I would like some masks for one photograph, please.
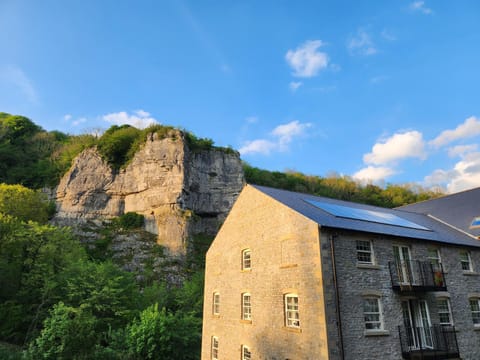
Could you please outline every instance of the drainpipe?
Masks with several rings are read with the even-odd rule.
[[[336,313],[336,317],[339,336],[340,350],[340,359],[344,360],[344,351],[343,338],[342,325],[340,309],[340,302],[338,285],[337,280],[337,276],[335,256],[334,240],[339,236],[335,234],[330,236],[330,241],[331,255],[332,263],[333,279],[335,291],[336,309],[337,309]]]

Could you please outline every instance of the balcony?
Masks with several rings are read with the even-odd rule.
[[[418,360],[429,360],[456,359],[460,358],[455,330],[453,326],[434,325],[429,327],[413,327],[399,326],[399,332],[403,359]]]
[[[434,265],[426,261],[397,261],[389,262],[389,269],[391,280],[393,290],[404,292],[418,292],[441,291],[445,291],[447,290],[443,268],[441,264]]]

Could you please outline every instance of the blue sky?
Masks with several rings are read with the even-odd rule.
[[[414,182],[427,187],[440,186],[451,192],[480,186],[480,26],[480,1],[411,0],[385,1],[250,1],[176,0],[150,1],[98,0],[44,1],[0,0],[0,111],[25,115],[46,129],[78,134],[107,128],[114,124],[129,123],[140,127],[155,122],[187,128],[198,136],[212,138],[217,145],[233,147],[241,152],[242,159],[254,166],[271,170],[293,170],[313,175],[325,176],[335,173],[381,184]]]

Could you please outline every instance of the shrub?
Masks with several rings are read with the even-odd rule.
[[[124,229],[132,229],[141,228],[144,224],[144,215],[133,212],[127,212],[119,217],[118,220],[120,226]]]

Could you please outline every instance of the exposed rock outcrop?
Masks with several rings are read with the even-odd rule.
[[[57,189],[56,198],[58,211],[54,220],[58,223],[68,225],[88,221],[99,221],[118,216],[131,211],[145,215],[145,229],[157,235],[157,242],[167,248],[172,254],[181,254],[186,252],[188,238],[199,233],[215,235],[242,188],[244,183],[243,171],[238,153],[216,148],[207,150],[193,151],[189,148],[182,132],[178,130],[172,130],[169,136],[161,139],[155,134],[151,134],[144,145],[125,168],[117,171],[111,168],[101,157],[95,148],[84,150],[74,161],[72,166],[62,179]]]

